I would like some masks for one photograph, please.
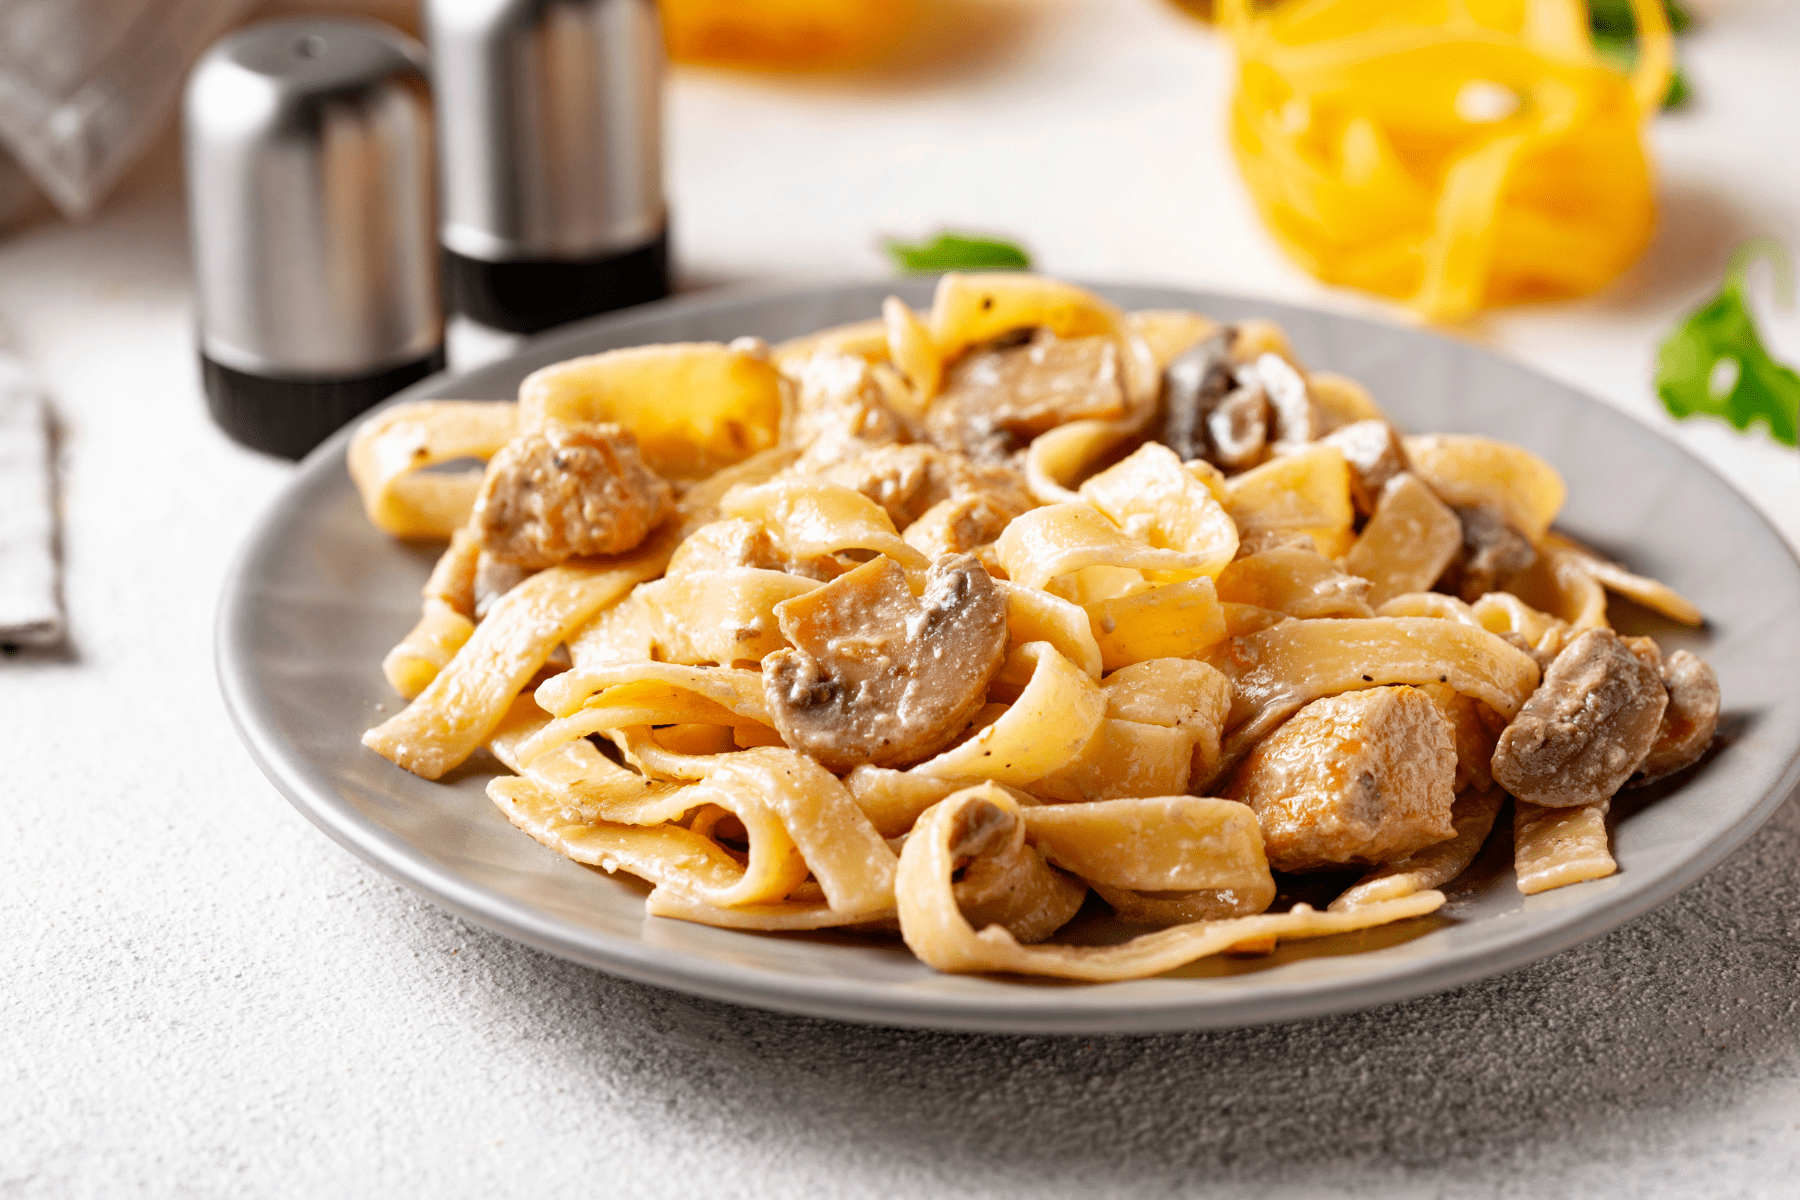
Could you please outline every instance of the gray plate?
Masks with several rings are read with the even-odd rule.
[[[1673,443],[1606,406],[1488,352],[1419,332],[1243,298],[1142,287],[1098,288],[1124,307],[1193,307],[1227,319],[1266,315],[1282,322],[1305,361],[1359,378],[1406,428],[1486,434],[1522,443],[1560,468],[1570,487],[1561,527],[1682,590],[1709,615],[1705,632],[1686,631],[1616,603],[1615,624],[1703,654],[1718,668],[1727,708],[1720,748],[1692,772],[1615,804],[1616,876],[1524,899],[1514,888],[1505,833],[1498,834],[1439,915],[1393,927],[1284,946],[1266,959],[1209,960],[1172,976],[1105,986],[935,974],[897,943],[839,936],[738,933],[643,916],[641,886],[567,861],[513,829],[483,794],[491,762],[433,784],[407,774],[358,744],[359,734],[398,707],[378,668],[383,654],[413,625],[434,550],[396,543],[367,524],[343,462],[347,429],[313,453],[256,528],[225,584],[218,626],[218,668],[227,705],[250,751],[270,779],[309,819],[358,856],[455,912],[521,942],[621,975],[719,999],[856,1021],[994,1031],[1130,1032],[1244,1025],[1356,1009],[1443,989],[1516,967],[1598,934],[1659,904],[1723,859],[1775,810],[1800,779],[1800,565],[1777,533],[1729,486]],[[641,343],[763,336],[773,340],[876,314],[891,291],[923,306],[930,285],[869,283],[786,294],[676,300],[568,329],[478,372],[426,381],[402,397],[510,398],[528,371],[570,356]],[[1075,936],[1109,940],[1119,932],[1091,917]]]

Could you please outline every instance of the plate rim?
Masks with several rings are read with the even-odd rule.
[[[309,454],[257,516],[234,555],[222,586],[214,631],[215,669],[227,715],[254,762],[288,802],[327,836],[388,877],[483,928],[547,953],[615,975],[724,1002],[863,1024],[984,1032],[1051,1034],[1142,1033],[1253,1026],[1355,1011],[1439,992],[1518,969],[1618,927],[1667,901],[1718,865],[1763,825],[1800,786],[1800,742],[1755,805],[1675,866],[1604,904],[1485,946],[1467,946],[1396,964],[1377,976],[1347,980],[1308,981],[1275,992],[1227,998],[1176,993],[1107,999],[1109,985],[921,992],[858,981],[791,975],[644,943],[569,921],[444,867],[339,796],[318,767],[283,741],[263,719],[247,636],[254,590],[247,586],[254,558],[298,495],[333,471],[344,474],[343,451],[358,421],[340,430]],[[384,400],[378,410],[438,389],[449,381],[661,317],[783,300],[823,300],[845,293],[931,282],[854,279],[828,284],[739,286],[676,297],[575,323],[522,343],[512,353],[469,371],[438,373]],[[1517,359],[1431,331],[1266,297],[1156,283],[1075,281],[1102,294],[1114,288],[1137,288],[1297,310],[1339,321],[1436,337],[1516,366],[1633,423],[1728,490],[1800,570],[1800,554],[1731,481],[1663,430]]]

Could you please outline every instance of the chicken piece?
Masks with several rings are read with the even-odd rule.
[[[1226,796],[1250,805],[1259,818],[1271,867],[1285,871],[1304,871],[1349,864],[1376,865],[1397,860],[1455,835],[1451,817],[1456,759],[1451,727],[1427,695],[1413,687],[1390,685],[1314,700],[1258,744],[1234,775]]]
[[[1022,474],[997,464],[972,462],[967,456],[918,443],[884,446],[819,472],[825,480],[855,489],[882,506],[899,529],[904,530],[944,501],[979,494],[1013,517],[1035,506]]]
[[[1677,650],[1664,661],[1658,656],[1658,671],[1669,697],[1654,743],[1636,775],[1630,780],[1629,787],[1642,786],[1670,776],[1693,764],[1706,752],[1716,734],[1721,705],[1721,694],[1717,676],[1712,666],[1687,650]]]
[[[1583,631],[1562,649],[1533,693],[1500,736],[1492,761],[1493,778],[1516,798],[1544,807],[1554,808],[1596,803],[1610,798],[1643,763],[1656,741],[1669,697],[1656,670],[1610,630],[1601,628]]]
[[[1359,420],[1335,430],[1320,440],[1340,448],[1350,468],[1352,501],[1359,512],[1365,515],[1373,514],[1388,482],[1407,470],[1407,462],[1402,442],[1395,428],[1384,419]]]
[[[882,507],[898,529],[904,529],[949,493],[938,494],[937,477],[942,471],[944,452],[926,444],[896,444],[876,448],[858,456],[834,463],[816,473],[825,480],[856,490]]]
[[[473,510],[473,523],[484,552],[494,559],[529,570],[548,568],[576,556],[621,554],[634,548],[674,509],[670,486],[641,461],[635,437],[615,424],[548,422],[536,431],[521,434],[500,450],[488,464]]]
[[[813,473],[881,447],[911,439],[908,423],[889,403],[868,361],[850,354],[821,352],[803,361],[797,373],[790,437],[803,450],[794,470]]]
[[[1462,548],[1440,582],[1440,587],[1472,603],[1487,593],[1497,590],[1506,578],[1531,566],[1537,559],[1536,550],[1525,536],[1511,526],[1499,511],[1484,505],[1452,505],[1462,527]]]
[[[831,770],[844,771],[863,764],[886,766],[924,760],[956,739],[985,700],[988,685],[1003,662],[1007,641],[1006,603],[978,560],[966,554],[941,558],[930,568],[923,596],[914,599],[902,568],[884,555],[811,592],[774,606],[780,630],[794,648],[777,651],[763,660],[765,696],[777,730],[789,746],[808,754]]]
[[[1069,421],[1088,418],[1115,419],[1123,414],[1126,402],[1119,343],[1106,336],[1060,339],[1041,331],[1025,344],[972,350],[947,368],[941,392],[932,402],[924,417],[925,433],[938,448],[963,453],[978,462],[1002,462],[1038,434]]]
[[[972,552],[995,541],[1019,511],[999,507],[983,494],[970,494],[941,501],[905,530],[903,539],[933,560],[943,555]]]

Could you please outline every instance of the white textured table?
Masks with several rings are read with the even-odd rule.
[[[69,652],[0,660],[0,723],[9,766],[0,813],[0,1196],[606,1194],[656,1196],[1217,1195],[1791,1196],[1800,1178],[1800,806],[1792,803],[1732,859],[1671,904],[1594,943],[1477,987],[1344,1018],[1239,1032],[1137,1039],[1012,1039],[865,1029],[741,1010],[612,979],[497,939],[421,901],[326,841],[262,780],[228,727],[212,678],[211,622],[216,589],[235,544],[290,470],[228,444],[203,415],[189,327],[185,236],[172,162],[166,153],[90,228],[39,227],[0,245],[0,313],[52,392],[61,428]],[[1209,285],[1362,310],[1375,306],[1318,288],[1279,258],[1251,218],[1217,129],[1226,64],[1206,34],[1143,0],[970,2],[967,65],[855,85],[682,76],[672,94],[673,185],[683,266],[691,283],[873,274],[878,233],[924,233],[941,221],[1004,230],[1029,240],[1046,269],[1071,275]],[[1773,4],[1725,9],[1686,48],[1700,104],[1659,124],[1667,219],[1653,254],[1607,297],[1487,318],[1473,334],[1659,423],[1646,381],[1653,338],[1712,284],[1732,244],[1759,231],[1800,243],[1800,146],[1791,101],[1800,19]],[[1800,541],[1800,457],[1719,427],[1677,430]],[[1800,328],[1790,314],[1769,325],[1788,357],[1800,357]]]

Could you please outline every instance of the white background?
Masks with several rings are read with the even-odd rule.
[[[1019,1039],[871,1030],[736,1009],[607,978],[502,941],[426,904],[326,841],[263,781],[229,729],[212,679],[211,620],[219,583],[234,546],[292,469],[230,445],[206,420],[195,366],[176,150],[167,142],[91,226],[38,225],[0,244],[0,315],[52,394],[59,426],[69,650],[0,660],[0,733],[7,751],[0,823],[0,1195],[960,1195],[1781,1196],[1800,1190],[1800,812],[1793,803],[1725,865],[1672,903],[1599,941],[1488,984],[1348,1018],[1232,1033],[1137,1039]],[[1222,144],[1228,60],[1207,32],[1148,0],[965,0],[948,56],[853,79],[796,82],[684,71],[670,89],[671,187],[686,285],[878,275],[878,236],[926,234],[943,223],[1014,234],[1055,274],[1215,287],[1406,319],[1382,304],[1319,287],[1281,258],[1256,223]],[[1456,332],[1531,362],[1650,422],[1666,426],[1647,384],[1654,341],[1713,286],[1733,245],[1760,232],[1800,245],[1800,21],[1791,5],[1720,5],[1684,46],[1697,104],[1656,124],[1664,223],[1650,254],[1607,294],[1577,303],[1498,313]],[[1732,479],[1800,544],[1800,456],[1720,426],[1684,425],[1672,433]],[[1767,312],[1771,342],[1800,359],[1800,321]]]

